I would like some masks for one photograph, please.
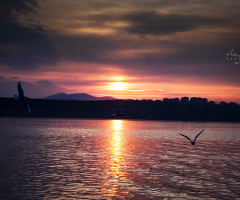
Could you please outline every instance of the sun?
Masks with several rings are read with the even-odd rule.
[[[114,90],[123,90],[124,88],[124,83],[122,82],[115,82],[111,84],[111,89]]]

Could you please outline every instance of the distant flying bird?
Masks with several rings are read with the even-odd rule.
[[[191,140],[188,136],[178,133],[181,135],[184,137],[185,137],[190,140],[191,144],[194,145],[195,145],[196,142],[195,142],[197,138],[204,130],[204,129],[199,133],[197,134],[194,140]]]
[[[22,88],[20,81],[18,84],[18,96],[16,95],[14,95],[14,99],[16,100],[20,100],[25,109],[31,113],[30,107],[29,106],[26,100],[26,97],[24,96],[24,92]]]
[[[113,114],[113,116],[123,116],[123,112],[122,114],[123,109],[121,108],[119,109],[118,110],[116,114]]]

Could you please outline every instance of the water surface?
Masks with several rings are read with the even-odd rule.
[[[123,120],[94,120],[64,119],[0,118],[0,199],[7,199],[201,199],[205,198],[214,199],[235,199],[240,198],[240,123],[215,123],[181,122]],[[191,145],[189,141],[177,133],[182,133],[194,138],[202,129],[206,129],[199,137],[195,146]]]

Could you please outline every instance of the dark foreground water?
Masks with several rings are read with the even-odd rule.
[[[91,120],[47,119],[0,118],[0,199],[240,199],[240,123],[204,123],[116,120]],[[196,146],[192,146],[188,140],[177,133],[187,134],[192,138],[205,127],[205,131],[198,137]]]

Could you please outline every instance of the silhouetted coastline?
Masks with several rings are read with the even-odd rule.
[[[163,120],[192,121],[211,121],[240,122],[240,105],[233,102],[229,103],[213,104],[214,103],[199,104],[175,102],[156,100],[157,101],[149,100],[115,100],[93,101],[84,101],[62,100],[27,99],[33,113],[26,112],[20,102],[17,101],[12,98],[6,98],[0,97],[0,117],[39,117],[62,118],[100,118],[104,119],[115,118],[111,115],[119,108],[124,108],[123,116],[117,118],[126,119],[140,119]]]

